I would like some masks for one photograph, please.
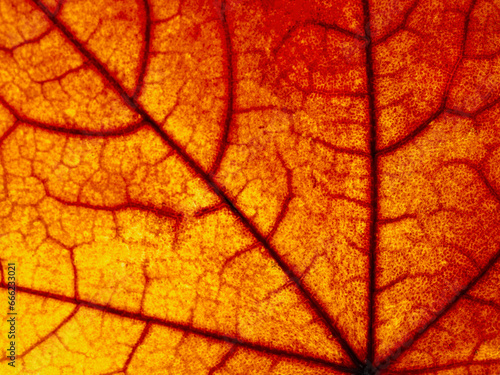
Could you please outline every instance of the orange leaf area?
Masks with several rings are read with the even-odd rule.
[[[2,322],[0,374],[127,374],[244,375],[251,374],[345,374],[500,375],[500,4],[493,0],[257,0],[0,0],[0,278]]]

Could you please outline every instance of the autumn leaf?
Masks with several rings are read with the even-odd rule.
[[[0,250],[2,299],[1,374],[472,374],[500,374],[500,4],[495,0],[338,0],[0,0]],[[16,298],[9,298],[9,277],[16,278]],[[7,336],[15,326],[15,342]]]

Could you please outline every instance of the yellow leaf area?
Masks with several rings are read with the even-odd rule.
[[[1,295],[0,374],[74,375],[197,374],[318,374],[500,374],[500,101],[500,6],[489,0],[344,1],[330,0],[0,0],[0,283]]]

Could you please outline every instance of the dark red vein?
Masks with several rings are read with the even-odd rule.
[[[341,27],[336,24],[332,23],[328,23],[320,21],[311,20],[306,22],[305,21],[305,25],[310,24],[319,26],[324,28],[328,30],[333,30],[343,34],[357,40],[363,41],[365,40],[363,36],[349,30]]]
[[[135,353],[141,344],[143,343],[147,336],[149,332],[151,327],[151,323],[149,321],[145,326],[139,338],[136,342],[131,351],[125,363],[121,372],[127,372],[129,366],[135,354]]]
[[[234,344],[230,349],[221,359],[215,366],[211,368],[208,374],[208,375],[212,375],[217,371],[222,369],[226,364],[234,355],[236,352],[238,347]]]
[[[468,295],[464,295],[462,298],[470,301],[477,304],[484,306],[492,307],[500,312],[500,303],[497,303],[493,301],[486,300]]]
[[[19,121],[16,121],[13,125],[6,130],[0,137],[0,144],[4,144],[3,143],[14,131],[19,125]]]
[[[428,129],[430,124],[445,112],[448,98],[452,82],[458,70],[458,68],[464,57],[470,18],[472,11],[477,0],[473,0],[466,17],[464,27],[464,33],[462,42],[460,48],[460,53],[451,73],[446,85],[441,103],[439,107],[428,119],[423,122],[407,135],[398,141],[378,151],[378,155],[386,155],[399,149],[413,140],[423,132]]]
[[[401,21],[398,26],[391,31],[389,32],[384,36],[383,36],[374,43],[374,45],[378,45],[382,44],[386,41],[391,37],[395,35],[399,32],[403,30],[407,26],[408,20],[411,14],[416,8],[417,6],[420,2],[419,0],[414,0],[413,2],[405,13],[402,19],[402,23]]]
[[[21,123],[27,124],[35,128],[38,128],[57,133],[65,134],[75,136],[101,138],[110,137],[119,137],[132,134],[136,132],[144,126],[144,121],[141,120],[126,127],[117,129],[96,130],[92,130],[72,128],[66,128],[49,124],[26,118],[17,112],[10,104],[6,102],[4,98],[0,96],[0,104],[4,106],[14,117],[18,123],[8,129],[0,139],[0,143],[9,135],[14,131],[17,126]]]
[[[58,202],[67,206],[76,206],[81,208],[85,208],[93,210],[107,211],[109,212],[120,211],[128,209],[133,209],[148,212],[152,212],[156,215],[160,217],[167,217],[180,222],[183,218],[183,214],[172,210],[168,208],[162,208],[162,209],[151,206],[138,202],[134,202],[134,201],[118,204],[111,206],[91,204],[86,203],[78,201],[76,202],[70,202],[54,196],[50,194],[47,190],[45,194]]]
[[[455,159],[456,160],[451,160],[445,163],[444,162],[444,166],[455,165],[459,165],[465,166],[470,169],[474,171],[478,175],[480,180],[486,187],[488,191],[500,205],[500,193],[496,191],[496,190],[492,185],[488,179],[480,169],[475,165],[469,161],[465,160]]]
[[[35,290],[26,287],[16,286],[17,291],[40,297],[77,305],[77,308],[85,307],[121,317],[143,322],[149,325],[153,324],[219,341],[236,344],[240,347],[268,354],[282,356],[302,361],[310,362],[325,366],[346,373],[356,373],[357,369],[351,368],[332,362],[322,359],[283,350],[271,348],[229,336],[191,326],[187,324],[167,321],[140,313],[131,312],[96,303],[67,296],[44,291]],[[6,289],[7,285],[2,280],[0,287]],[[67,317],[58,327],[67,322]]]
[[[74,317],[80,308],[81,307],[77,305],[68,316],[67,316],[50,332],[37,341],[32,345],[28,348],[22,352],[22,354],[17,356],[18,358],[22,358],[28,354],[34,349],[46,341],[51,337],[54,335],[66,324]],[[0,287],[5,288],[3,281],[2,282]],[[20,290],[20,288],[16,286],[16,290]]]
[[[348,155],[358,156],[365,157],[369,157],[370,155],[369,153],[364,151],[336,146],[329,142],[322,139],[321,138],[303,134],[295,130],[292,125],[292,133],[304,138],[309,139],[315,143],[322,145],[324,147],[334,151],[338,153],[342,153]]]
[[[405,342],[398,348],[377,363],[379,363],[378,368],[380,369],[385,368],[399,357],[406,351],[425,333],[441,319],[447,312],[451,310],[462,297],[467,293],[491,270],[492,270],[496,262],[500,260],[500,247],[495,254],[486,265],[466,286],[450,299],[446,305],[432,317],[430,321],[423,326],[416,334]]]
[[[223,130],[216,157],[214,162],[208,173],[214,175],[218,172],[219,168],[228,146],[228,140],[231,124],[233,120],[235,91],[234,84],[234,73],[233,56],[231,36],[230,34],[229,27],[226,16],[226,0],[222,0],[221,2],[219,14],[223,32],[224,46],[226,65],[225,63],[226,70],[225,74],[227,78],[227,101],[223,124]]]
[[[58,16],[66,0],[59,0],[53,13],[55,15],[53,16]]]
[[[457,294],[451,298],[449,302],[426,323],[413,337],[409,339],[393,352],[377,363],[378,369],[386,368],[391,362],[396,360],[401,354],[410,348],[413,344],[451,309],[463,295],[465,295],[493,266],[500,258],[500,248],[481,272],[473,279]],[[444,97],[440,109],[430,118],[409,135],[400,141],[384,149],[379,151],[379,155],[385,154],[394,151],[413,139],[421,132],[424,131],[433,120],[433,117],[437,117],[445,111],[449,92],[452,82],[460,64],[465,54],[465,50],[471,15],[477,0],[473,0],[468,10],[465,20],[464,29],[464,33],[460,51],[460,56],[455,65],[446,86]],[[494,196],[498,198],[498,195],[491,187],[487,181],[483,179],[485,183]]]
[[[83,46],[81,42],[77,40],[65,25],[58,19],[53,16],[41,0],[31,0],[49,19],[60,31],[66,38],[94,67],[97,73],[101,75],[120,96],[126,105],[142,117],[145,122],[149,123],[158,136],[180,156],[188,167],[197,175],[204,180],[209,187],[228,207],[249,231],[264,247],[287,276],[297,287],[309,302],[312,308],[320,317],[346,353],[356,366],[362,367],[363,364],[354,351],[342,336],[325,310],[306,288],[300,279],[291,268],[279,255],[263,234],[261,234],[252,221],[234,204],[229,196],[219,184],[214,180],[212,176],[206,173],[203,169],[176,141],[171,138],[149,114],[134,98],[130,97],[122,86],[100,62],[94,55]]]
[[[378,151],[378,155],[382,156],[388,154],[397,150],[401,148],[405,145],[413,140],[420,134],[426,130],[430,124],[434,121],[445,111],[446,107],[445,101],[442,101],[442,103],[438,109],[438,110],[433,113],[428,119],[423,122],[418,126],[411,132],[403,138],[389,146],[386,147]]]
[[[139,96],[141,92],[144,82],[144,78],[146,73],[146,69],[149,61],[150,50],[151,38],[151,13],[149,4],[147,0],[143,0],[143,4],[145,16],[144,44],[142,48],[141,55],[140,68],[138,77],[136,87],[132,95],[135,98]]]
[[[373,61],[373,46],[371,37],[370,20],[370,10],[368,0],[363,0],[363,6],[364,20],[366,39],[366,63],[367,85],[369,104],[370,134],[371,175],[370,184],[370,199],[371,209],[369,235],[369,287],[368,314],[367,351],[367,367],[372,365],[374,358],[374,338],[375,334],[374,329],[374,319],[376,287],[376,271],[375,273],[378,230],[379,195],[379,184],[378,177],[379,173],[378,166],[377,143],[377,120],[375,104],[375,95]]]
[[[403,215],[395,217],[380,219],[379,220],[379,225],[385,225],[393,223],[396,223],[405,220],[414,219],[418,218],[416,214],[403,214]]]

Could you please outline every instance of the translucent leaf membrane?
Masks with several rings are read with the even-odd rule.
[[[7,370],[16,374],[464,374],[500,374],[500,64],[500,10],[495,2],[484,0],[337,1],[155,0],[0,0],[0,286],[8,295],[8,262],[16,262],[16,367]],[[9,331],[7,302],[2,309],[3,332]],[[1,335],[0,347],[12,345],[6,333]],[[10,359],[2,356],[0,364],[6,370]]]

